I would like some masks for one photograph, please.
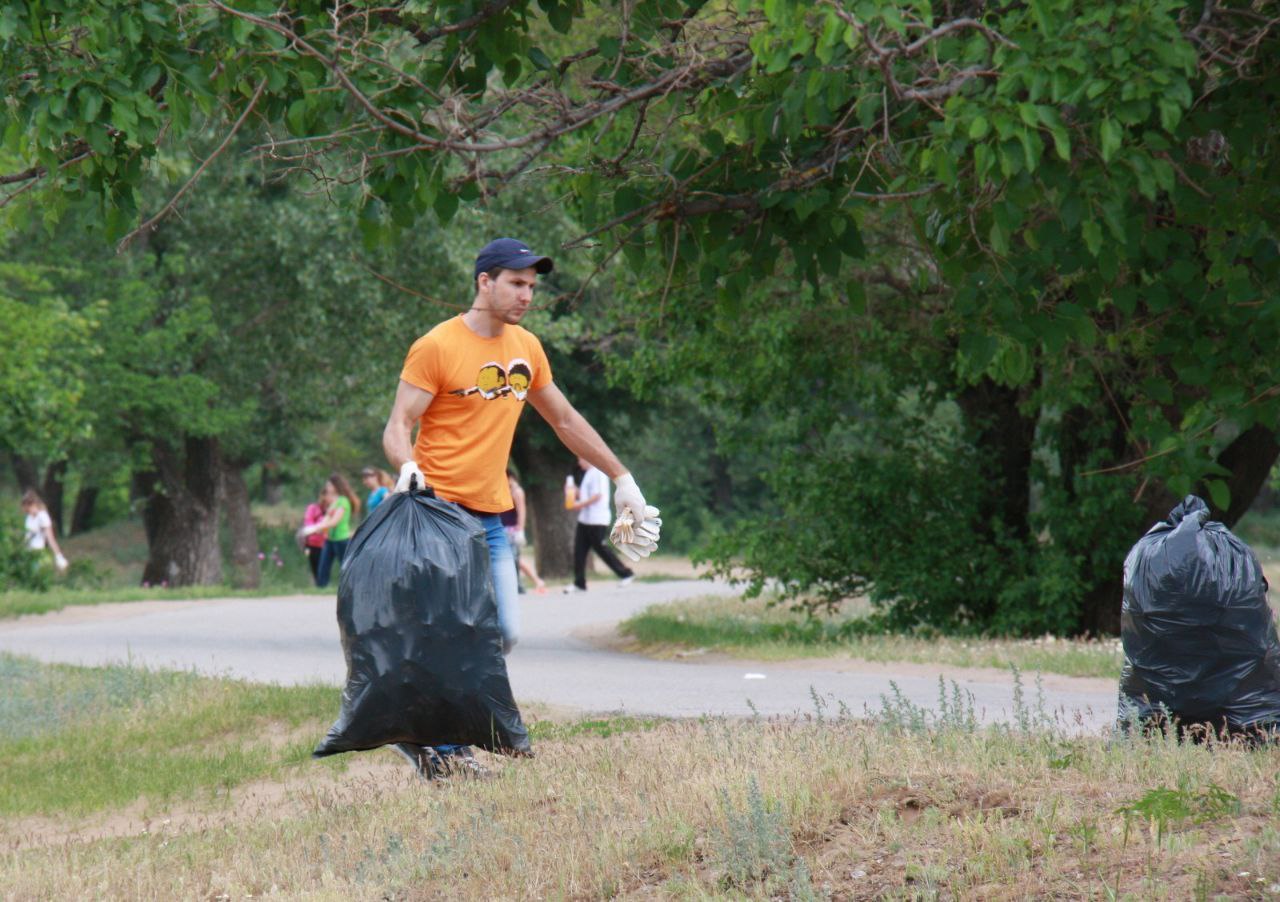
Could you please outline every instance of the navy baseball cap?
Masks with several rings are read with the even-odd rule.
[[[533,253],[524,242],[511,238],[499,238],[486,245],[477,255],[475,263],[474,278],[496,267],[515,269],[535,268],[539,274],[546,274],[552,271],[554,265],[551,258]]]

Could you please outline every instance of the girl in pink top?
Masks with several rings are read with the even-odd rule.
[[[327,531],[320,531],[303,537],[304,549],[307,556],[314,582],[317,576],[319,560],[327,535]],[[318,500],[308,505],[304,514],[304,527],[316,525],[323,520],[326,512],[323,493]]]

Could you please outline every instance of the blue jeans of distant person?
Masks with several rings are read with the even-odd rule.
[[[329,584],[332,567],[335,561],[341,564],[350,540],[346,539],[338,541],[326,540],[321,552],[315,576],[316,587],[325,587]]]
[[[512,550],[499,514],[475,514],[484,529],[489,552],[491,576],[495,592],[497,611],[502,638],[504,654],[508,654],[518,641],[519,619],[518,579]],[[470,752],[468,746],[452,745],[441,745],[434,748],[443,757]]]

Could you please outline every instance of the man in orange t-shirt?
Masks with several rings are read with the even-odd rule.
[[[634,479],[595,430],[554,385],[550,366],[538,338],[519,325],[530,305],[537,278],[553,270],[552,259],[532,253],[523,242],[503,237],[487,244],[475,260],[473,305],[467,312],[440,323],[415,342],[408,352],[382,442],[389,462],[401,472],[394,491],[408,491],[414,479],[478,517],[486,532],[505,654],[518,639],[518,589],[514,561],[499,515],[513,506],[505,471],[517,421],[527,400],[551,426],[567,448],[613,478],[619,524],[635,524],[634,534],[615,528],[615,544],[633,560],[655,551],[660,527],[656,508],[648,507]],[[417,766],[429,777],[433,772],[431,749],[418,749]],[[410,443],[414,425],[419,426],[416,441]],[[414,758],[402,744],[400,751]]]

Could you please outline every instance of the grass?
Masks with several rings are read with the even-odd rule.
[[[336,593],[336,580],[326,590],[310,586],[285,590],[275,586],[265,586],[255,589],[235,589],[224,585],[166,588],[118,587],[114,588],[69,590],[56,588],[47,593],[18,591],[0,593],[0,620],[24,615],[48,613],[75,606],[154,600],[194,600],[212,598],[245,597],[265,597],[279,595],[286,590],[291,594],[332,595]]]
[[[246,782],[279,776],[298,766],[340,769],[351,757],[336,757],[314,764],[309,754],[339,711],[339,689],[328,686],[285,687],[120,666],[90,668],[43,664],[21,657],[0,654],[0,761],[0,817],[32,815],[82,815],[146,799],[152,804],[203,797]],[[530,731],[534,741],[566,741],[582,737],[604,737],[656,727],[661,721],[651,718],[618,717],[556,721],[531,720]]]
[[[0,683],[5,687],[0,708],[0,756],[6,763],[0,782],[0,816],[64,813],[78,815],[131,802],[144,797],[154,802],[189,797],[275,774],[307,759],[316,741],[316,727],[337,712],[338,691],[331,687],[287,688],[120,667],[90,669],[39,664],[7,655],[0,657]]]
[[[0,855],[0,897],[244,898],[270,894],[288,898],[827,898],[1269,898],[1280,891],[1280,750],[1180,744],[1164,737],[1126,741],[1068,737],[1035,727],[978,728],[967,717],[905,718],[890,699],[877,722],[858,721],[819,710],[805,720],[571,721],[542,728],[534,760],[485,759],[498,773],[491,781],[433,785],[410,780],[388,754],[351,755],[348,771],[304,761],[261,738],[265,730],[325,725],[334,708],[298,689],[257,696],[258,689],[224,681],[106,669],[51,668],[9,661],[28,706],[60,710],[24,740],[6,739],[5,761],[13,761],[12,743],[44,738],[45,769],[60,772],[72,791],[45,789],[48,798],[99,797],[117,765],[70,770],[58,756],[108,722],[113,742],[205,787],[206,762],[239,745],[249,765],[232,770],[233,781],[255,769],[295,787],[250,814],[244,795],[200,801],[205,820],[167,823],[160,807],[147,831],[83,838],[74,819],[46,842],[18,847],[14,832]],[[1,776],[6,794],[38,772],[26,762]],[[189,735],[144,725],[184,718]],[[22,820],[7,813],[0,831],[20,831]],[[359,769],[373,760],[388,760],[385,770]]]
[[[752,659],[773,661],[798,658],[837,657],[875,662],[903,662],[960,667],[986,667],[1089,677],[1118,678],[1123,656],[1119,640],[1069,640],[1049,636],[1036,639],[999,639],[946,637],[924,638],[901,635],[849,635],[840,628],[857,613],[810,619],[783,606],[768,607],[765,601],[712,596],[650,607],[621,624],[620,631],[636,643],[636,650],[662,655],[690,649],[704,649]]]

